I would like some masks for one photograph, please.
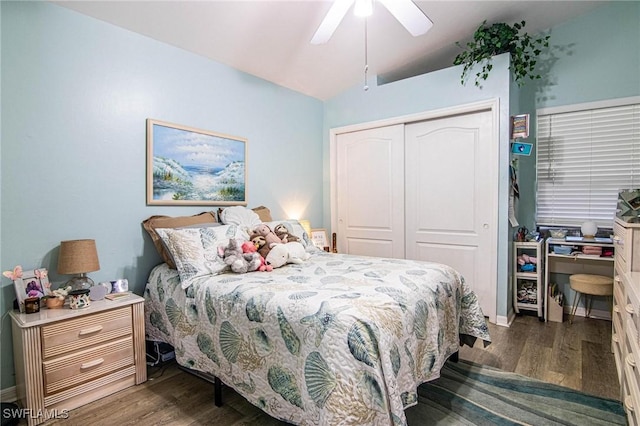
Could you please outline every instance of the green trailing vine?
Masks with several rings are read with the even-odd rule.
[[[522,86],[528,76],[532,80],[542,78],[539,74],[535,73],[535,66],[542,49],[549,46],[549,35],[536,38],[532,37],[526,32],[519,34],[525,25],[525,20],[511,26],[504,23],[497,23],[487,26],[485,20],[475,32],[473,40],[467,43],[465,48],[459,42],[455,44],[464,49],[454,60],[454,65],[464,65],[460,83],[464,85],[470,71],[476,64],[482,64],[482,69],[475,74],[475,85],[480,86],[482,80],[486,80],[492,68],[491,58],[496,55],[509,52],[511,59],[511,68],[517,85]]]

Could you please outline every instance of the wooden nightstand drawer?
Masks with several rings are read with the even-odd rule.
[[[52,360],[43,362],[45,392],[46,396],[89,381],[134,364],[133,338],[129,336],[124,338],[68,355],[56,358]]]
[[[129,335],[132,333],[131,307],[121,308],[85,316],[74,319],[42,326],[42,338],[43,354],[46,359],[71,351],[80,349],[109,340]]]
[[[146,381],[144,317],[144,298],[132,294],[121,299],[93,301],[89,307],[80,310],[62,309],[41,309],[39,313],[27,314],[11,311],[14,358],[16,370],[16,393],[21,406],[34,414],[55,409],[68,411],[118,391]],[[47,420],[46,416],[32,416],[27,417],[27,426],[35,426]]]

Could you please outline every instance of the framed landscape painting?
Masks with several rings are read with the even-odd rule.
[[[247,139],[207,131],[151,119],[147,119],[147,205],[247,205],[246,178]]]

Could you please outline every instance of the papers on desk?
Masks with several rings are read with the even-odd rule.
[[[584,237],[570,236],[566,236],[565,239],[566,242],[590,242],[604,244],[612,244],[613,242],[611,238],[605,237],[597,237],[588,239],[582,238]]]

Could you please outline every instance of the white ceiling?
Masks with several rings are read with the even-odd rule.
[[[277,84],[320,99],[325,100],[357,84],[364,84],[364,22],[349,12],[327,44],[311,45],[309,41],[330,7],[331,1],[309,0],[163,1],[53,1],[64,7],[220,62]],[[376,74],[381,81],[391,81],[450,66],[456,54],[461,51],[454,42],[468,40],[484,19],[489,23],[526,21],[525,31],[531,34],[548,29],[561,22],[589,11],[608,1],[483,1],[416,1],[416,5],[434,22],[433,28],[424,35],[414,38],[380,5],[374,5],[374,15],[368,20],[368,38],[369,86],[376,85]]]

